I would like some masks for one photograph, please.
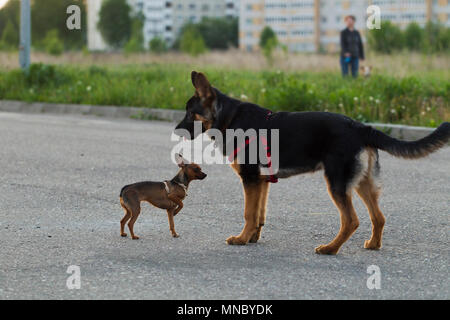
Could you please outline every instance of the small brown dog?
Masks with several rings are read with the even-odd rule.
[[[129,219],[128,225],[132,239],[140,239],[135,235],[133,230],[134,224],[140,213],[141,209],[140,205],[141,201],[146,201],[159,208],[167,210],[170,230],[173,237],[179,237],[175,231],[173,217],[184,207],[182,202],[187,195],[187,190],[189,183],[193,180],[203,180],[207,175],[201,171],[201,169],[196,163],[189,163],[179,154],[175,155],[177,165],[181,168],[175,177],[171,181],[158,182],[146,181],[124,186],[121,191],[120,196],[120,202],[125,211],[125,215],[120,222],[120,233],[122,237],[128,236],[124,231],[125,225]]]

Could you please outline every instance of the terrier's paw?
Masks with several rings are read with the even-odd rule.
[[[134,240],[138,240],[139,238],[140,237],[133,235],[135,236],[132,236],[133,241]]]
[[[242,238],[234,236],[232,236],[226,239],[227,244],[232,245],[245,245],[246,243]]]
[[[172,237],[177,238],[179,238],[179,234],[175,233],[172,233]]]
[[[331,247],[327,245],[321,245],[315,248],[315,253],[320,254],[332,255],[336,255],[338,251],[338,249]]]
[[[121,237],[127,237],[127,233],[121,233],[121,235],[120,233]]]

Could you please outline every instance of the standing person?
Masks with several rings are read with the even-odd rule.
[[[345,17],[345,23],[347,28],[341,31],[340,41],[341,45],[341,54],[340,61],[341,65],[342,73],[344,77],[348,75],[350,65],[351,69],[352,75],[354,78],[358,78],[359,60],[364,60],[364,50],[362,41],[360,33],[354,27],[356,19],[354,15],[350,15]]]

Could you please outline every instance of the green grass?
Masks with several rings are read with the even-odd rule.
[[[401,78],[383,75],[376,75],[368,79],[342,79],[339,73],[321,72],[300,72],[229,70],[207,67],[201,70],[205,72],[212,84],[226,94],[243,100],[247,100],[276,111],[326,111],[342,113],[363,122],[372,121],[436,127],[444,120],[450,119],[450,80],[447,70],[411,75]],[[90,67],[78,68],[67,66],[33,65],[28,75],[23,74],[20,70],[0,71],[0,99],[102,105],[134,106],[158,108],[184,109],[186,102],[194,92],[190,79],[190,67],[182,65],[147,64],[149,65],[110,67]]]

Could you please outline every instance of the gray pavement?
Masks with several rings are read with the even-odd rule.
[[[209,178],[192,184],[184,208],[174,220],[180,239],[171,238],[165,212],[145,204],[135,228],[141,239],[137,241],[119,237],[119,222],[123,213],[118,201],[119,189],[125,184],[141,180],[161,180],[171,178],[178,169],[169,160],[173,123],[123,120],[79,116],[0,113],[0,299],[228,299],[350,299],[422,298],[449,299],[449,275],[450,148],[444,149],[426,159],[407,161],[381,153],[382,177],[384,188],[381,205],[387,219],[383,248],[379,251],[363,250],[364,240],[369,238],[371,226],[367,212],[358,197],[353,198],[360,218],[360,227],[336,256],[318,256],[313,251],[317,245],[326,243],[334,237],[339,227],[339,216],[328,196],[321,173],[301,175],[272,185],[269,201],[267,222],[260,243],[243,246],[229,246],[224,242],[228,236],[238,234],[243,224],[243,197],[239,181],[230,168],[224,165],[202,165]],[[68,290],[66,286],[69,265],[78,265],[81,270],[81,289]],[[368,290],[366,283],[370,264],[379,266],[381,274],[381,289]]]

